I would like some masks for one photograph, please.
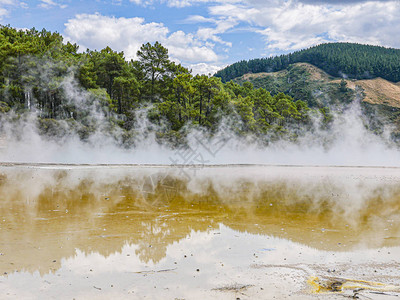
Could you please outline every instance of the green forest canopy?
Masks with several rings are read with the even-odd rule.
[[[220,78],[225,82],[248,73],[273,72],[282,70],[287,68],[290,64],[302,62],[312,64],[320,68],[332,76],[339,77],[345,76],[356,79],[365,79],[379,77],[395,82],[400,81],[400,49],[387,48],[378,46],[365,45],[353,43],[326,43],[289,54],[266,58],[254,59],[247,61],[244,60],[233,64],[217,72],[215,76]]]
[[[305,128],[310,122],[310,113],[320,113],[309,108],[302,100],[294,101],[290,96],[280,93],[273,96],[263,88],[254,89],[252,84],[246,83],[242,86],[232,82],[223,84],[219,78],[202,75],[192,75],[190,70],[169,60],[168,50],[159,43],[143,45],[137,53],[137,60],[126,61],[123,52],[117,52],[108,47],[99,51],[93,50],[78,53],[78,45],[64,42],[60,33],[53,33],[46,30],[17,30],[7,26],[0,26],[0,116],[4,116],[11,112],[21,115],[33,112],[37,115],[37,125],[41,133],[51,136],[60,136],[74,130],[83,140],[97,130],[124,132],[117,137],[122,144],[135,144],[137,112],[145,107],[148,119],[154,126],[158,137],[162,140],[179,142],[188,126],[203,129],[212,134],[221,124],[224,119],[235,120],[230,123],[236,134],[252,134],[267,142],[272,138],[286,136],[293,139],[299,133],[292,128]],[[93,109],[102,116],[101,122],[106,122],[108,126],[99,126],[97,118],[93,118]],[[320,110],[327,119],[326,110]]]

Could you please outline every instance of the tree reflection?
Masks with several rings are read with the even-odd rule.
[[[169,245],[190,237],[194,231],[204,232],[218,229],[221,223],[237,231],[274,236],[292,240],[317,248],[333,246],[339,238],[343,242],[364,240],[387,227],[386,237],[367,240],[371,247],[398,245],[398,239],[384,238],[399,235],[400,188],[395,184],[377,185],[354,213],[350,223],[346,211],[346,206],[340,205],[341,201],[352,196],[334,184],[329,185],[325,181],[302,183],[280,178],[279,180],[260,182],[247,178],[221,183],[214,176],[205,177],[196,183],[196,189],[191,188],[192,182],[174,175],[170,170],[143,171],[111,173],[108,169],[83,172],[48,170],[21,170],[11,169],[5,171],[0,182],[0,214],[2,218],[0,236],[1,268],[7,273],[23,270],[31,272],[38,271],[42,274],[57,270],[61,265],[61,259],[74,256],[77,248],[86,254],[97,252],[104,256],[120,252],[124,245],[137,245],[135,255],[144,263],[159,263],[166,255]],[[332,228],[335,230],[321,233],[322,228]],[[323,245],[319,244],[322,238],[328,241]],[[394,220],[389,227],[386,220]]]

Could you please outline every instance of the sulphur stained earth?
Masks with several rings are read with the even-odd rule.
[[[387,299],[400,294],[400,168],[239,166],[180,167],[150,166],[15,165],[4,163],[0,168],[0,299],[144,299],[343,299],[343,296],[365,299]]]

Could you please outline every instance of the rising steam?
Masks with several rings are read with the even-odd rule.
[[[95,96],[78,85],[71,72],[69,76],[62,79],[61,86],[71,105],[76,106],[78,111],[85,116],[85,122],[95,129],[91,134],[83,139],[79,134],[80,125],[73,122],[58,120],[56,129],[49,135],[42,134],[37,126],[39,111],[29,111],[21,116],[10,113],[1,117],[2,138],[0,145],[0,162],[35,163],[92,164],[178,164],[182,165],[247,164],[365,166],[400,166],[400,155],[398,149],[388,141],[389,129],[379,136],[366,129],[358,100],[354,100],[350,106],[341,113],[336,114],[329,129],[321,129],[320,120],[316,117],[310,130],[300,135],[295,142],[281,139],[267,145],[258,143],[256,138],[238,137],[232,128],[238,120],[225,120],[221,122],[219,131],[211,137],[202,131],[194,129],[188,130],[187,143],[184,148],[174,149],[159,142],[154,133],[163,128],[157,128],[148,121],[146,109],[138,110],[134,127],[130,132],[130,143],[128,147],[122,143],[124,133],[109,121],[110,111],[104,111],[104,105],[98,105],[102,100],[101,95]],[[51,72],[40,72],[43,81],[50,80]]]

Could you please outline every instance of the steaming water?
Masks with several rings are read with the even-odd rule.
[[[140,114],[135,132],[135,146],[123,148],[116,138],[123,133],[106,134],[100,130],[106,123],[104,116],[99,115],[94,108],[81,108],[89,111],[91,117],[98,123],[98,130],[83,143],[75,134],[73,129],[66,127],[67,135],[56,139],[43,136],[38,133],[35,114],[19,118],[15,118],[3,116],[0,120],[0,161],[14,163],[94,164],[149,164],[182,165],[259,164],[278,165],[371,166],[400,167],[400,152],[397,146],[393,144],[389,137],[393,128],[381,128],[383,133],[379,136],[366,129],[358,100],[353,102],[349,108],[336,116],[329,130],[321,130],[320,119],[315,119],[312,128],[306,133],[298,137],[295,143],[284,139],[272,142],[267,146],[261,145],[249,137],[238,137],[230,127],[222,121],[218,132],[211,138],[200,131],[191,130],[187,138],[188,148],[175,149],[156,142],[155,131],[164,131],[149,123],[145,113]],[[72,101],[79,103],[86,97],[79,93],[71,95]],[[258,140],[269,140],[269,137],[258,137]],[[70,87],[70,93],[75,88]]]
[[[136,147],[121,148],[122,131],[109,124],[98,102],[76,82],[72,73],[62,80],[61,88],[72,105],[85,114],[96,131],[83,142],[68,122],[59,121],[65,136],[58,132],[51,138],[39,134],[36,111],[17,116],[11,112],[0,116],[0,236],[0,299],[39,299],[47,298],[68,299],[140,299],[146,298],[163,299],[245,298],[254,299],[315,298],[313,292],[329,291],[316,296],[330,298],[356,296],[352,289],[363,287],[363,296],[375,299],[399,292],[400,216],[400,168],[400,151],[390,140],[391,128],[383,128],[380,136],[367,131],[358,100],[336,116],[329,130],[321,130],[321,121],[316,116],[313,127],[292,142],[284,139],[261,146],[250,138],[236,136],[237,120],[225,120],[212,138],[195,129],[190,132],[187,141],[189,148],[173,149],[156,143],[155,132],[169,130],[149,123],[144,110],[137,113],[135,127],[132,132]],[[52,72],[39,72],[42,82],[50,83]],[[341,296],[332,292],[332,282],[336,287],[339,281],[343,290]],[[309,166],[340,166],[344,167],[313,167]]]
[[[353,287],[368,286],[361,294],[376,299],[399,294],[400,278],[399,264],[400,252],[400,168],[386,168],[239,166],[188,167],[19,165],[0,166],[0,271],[0,299],[41,299],[45,298],[70,299],[114,298],[123,299],[175,299],[233,298],[264,299],[279,298],[312,299],[316,290],[328,285],[330,281],[345,281],[342,292],[319,293],[318,298],[342,299],[344,295],[353,295]],[[378,287],[371,282],[381,282]]]

